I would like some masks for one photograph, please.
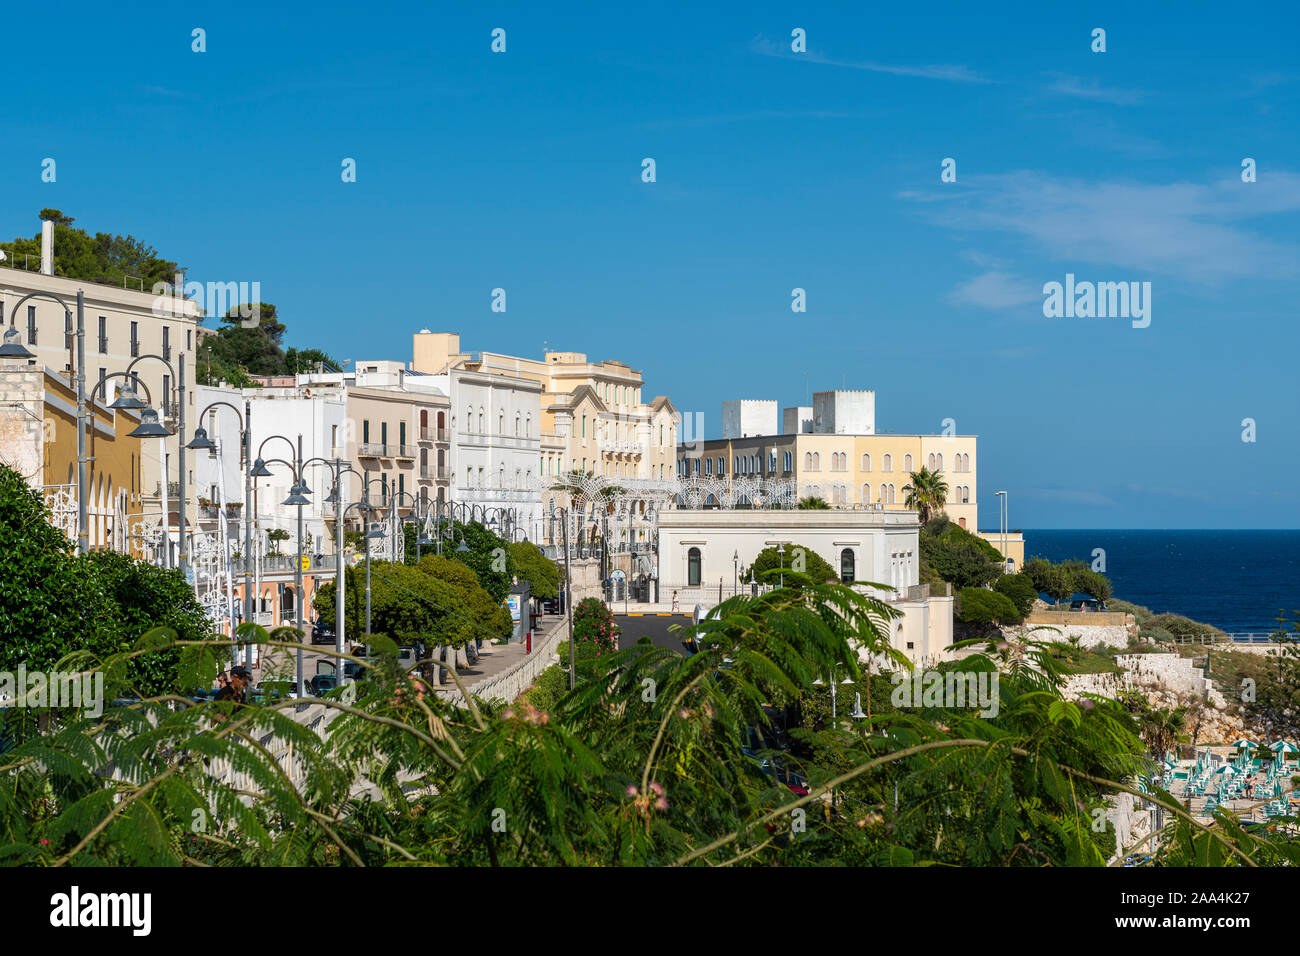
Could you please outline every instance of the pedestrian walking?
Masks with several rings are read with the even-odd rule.
[[[676,590],[674,590],[672,596],[672,603],[671,608],[672,612],[677,612],[680,610],[678,598],[678,594]]]

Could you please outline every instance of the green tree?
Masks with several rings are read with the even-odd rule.
[[[797,506],[798,510],[829,510],[830,506],[824,499],[818,496],[807,496],[799,500]]]
[[[779,553],[775,547],[769,547],[762,550],[749,567],[742,569],[741,579],[748,580],[752,574],[757,581],[776,584],[783,576],[786,586],[800,586],[808,582],[823,583],[829,580],[837,580],[838,576],[833,567],[813,550],[799,546],[784,547],[784,554]]]
[[[906,507],[918,512],[921,525],[925,526],[935,514],[941,513],[946,503],[948,487],[940,472],[930,470],[923,465],[919,471],[910,473],[910,482],[903,486]]]
[[[1034,603],[1038,596],[1038,592],[1033,583],[1026,574],[1020,574],[1004,575],[996,580],[994,589],[1008,598],[1015,606],[1022,620],[1031,612]]]
[[[1026,561],[1022,571],[1031,581],[1039,592],[1048,596],[1056,603],[1070,598],[1074,591],[1074,576],[1070,569],[1061,565],[1055,565],[1043,558],[1035,556]]]
[[[1005,594],[976,587],[969,587],[961,590],[959,594],[960,606],[960,619],[967,624],[1016,624],[1022,620],[1023,616],[1014,603]]]
[[[527,541],[511,543],[508,548],[516,574],[520,579],[529,582],[531,597],[543,600],[555,599],[559,593],[560,571],[556,563],[547,558],[539,547]]]
[[[982,588],[991,584],[1003,573],[1004,566],[1000,553],[987,542],[941,516],[937,516],[924,526],[919,537],[923,578],[938,578],[953,585],[958,590],[970,587]]]
[[[92,236],[83,229],[74,227],[75,218],[64,214],[58,209],[42,209],[39,218],[54,221],[54,275],[121,285],[126,284],[149,292],[159,283],[173,284],[180,267],[174,262],[161,258],[153,248],[131,236],[101,233]],[[38,230],[32,238],[20,237],[8,242],[0,242],[0,247],[14,260],[22,263],[24,255],[30,257],[33,267],[41,252],[41,235]]]

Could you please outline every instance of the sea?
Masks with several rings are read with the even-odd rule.
[[[1026,559],[1036,555],[1051,560],[1079,559],[1090,564],[1104,556],[1104,572],[1113,584],[1114,597],[1161,612],[1177,613],[1232,633],[1274,631],[1279,609],[1285,609],[1288,619],[1300,618],[1300,530],[1024,530]]]

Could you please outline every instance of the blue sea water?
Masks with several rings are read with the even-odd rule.
[[[1274,631],[1279,608],[1285,608],[1290,619],[1300,607],[1300,530],[1255,531],[1189,530],[1025,530],[1026,558],[1036,555],[1055,561],[1073,558],[1092,564],[1094,548],[1105,550],[1106,575],[1112,580],[1115,597],[1162,612],[1177,613],[1231,632]]]

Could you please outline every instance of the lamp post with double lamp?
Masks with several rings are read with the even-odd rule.
[[[830,683],[832,694],[832,719],[834,722],[837,718],[837,689],[839,685],[835,680],[835,671],[836,665],[832,664],[829,684]],[[855,682],[851,678],[846,676],[844,680],[838,683],[848,686],[852,686]],[[813,681],[813,686],[824,686],[825,682],[819,677]]]
[[[1003,564],[1003,570],[1006,571],[1007,565],[1007,500],[1008,496],[1006,490],[995,492],[995,497],[999,497],[999,511]]]
[[[738,549],[733,552],[733,596],[738,595],[738,576],[739,560]]]
[[[312,492],[305,480],[305,464],[302,457],[302,434],[297,437],[296,447],[287,437],[280,435],[269,436],[259,445],[258,470],[270,474],[266,466],[270,464],[283,464],[289,468],[294,479],[287,499],[281,504],[297,508],[297,553],[295,567],[295,624],[300,634],[299,646],[296,652],[296,684],[299,698],[305,697],[304,668],[304,651],[301,645],[302,639],[306,639],[303,622],[305,607],[303,592],[303,506],[312,504],[307,496]],[[274,439],[288,441],[295,450],[295,461],[291,462],[280,459],[262,459],[261,452],[267,442]],[[325,459],[313,459],[321,462]]]
[[[88,499],[86,436],[88,415],[86,405],[84,355],[84,291],[79,289],[77,293],[76,322],[76,381],[77,403],[76,415],[78,434],[77,445],[78,467],[77,472],[78,518],[77,549],[81,555],[89,550]],[[27,301],[38,298],[53,301],[63,308],[65,315],[65,331],[71,327],[71,310],[65,301],[57,295],[49,292],[32,292],[17,300],[10,315],[10,328],[5,331],[0,349],[0,358],[34,359],[35,355],[24,346],[21,334],[16,327],[16,317],[19,307]],[[4,316],[0,312],[0,325]],[[182,529],[182,546],[185,538]]]
[[[241,451],[240,464],[244,471],[245,485],[244,521],[245,535],[243,578],[244,620],[250,621],[255,619],[253,589],[251,576],[253,472],[252,465],[251,401],[245,400],[243,413],[234,405],[229,402],[219,400],[208,404],[200,412],[197,419],[201,424],[204,416],[222,406],[233,411],[240,425],[241,435]],[[185,447],[195,450],[204,449],[216,451],[216,446],[209,437],[206,429],[200,424],[195,429],[193,438]],[[238,665],[239,660],[238,647],[232,648],[232,661]],[[251,666],[252,647],[246,648],[246,662]],[[236,639],[232,608],[231,629],[231,640]],[[222,544],[228,550],[230,545],[228,540]]]
[[[783,544],[783,542],[779,542],[778,545],[777,552],[779,556],[780,564],[780,587],[783,587],[783,558],[785,551]]]
[[[176,366],[162,355],[150,354],[138,356],[131,361],[123,374],[129,377],[138,363],[148,360],[154,360],[163,364],[173,376],[177,384],[178,401],[177,410],[177,433],[183,437],[185,433],[185,414],[186,396],[184,352],[178,354]],[[188,572],[188,553],[186,527],[187,519],[186,445],[182,439],[178,449],[178,551],[180,566],[183,572]],[[162,491],[165,499],[168,480],[165,447],[162,456]],[[161,417],[165,421],[169,396],[165,393],[160,395]],[[147,410],[142,413],[142,419],[146,420],[150,417]],[[147,422],[142,420],[142,425],[133,432],[133,437]],[[163,513],[164,526],[168,523],[168,515]],[[173,434],[167,429],[160,437]],[[83,404],[84,402],[84,382],[81,387]],[[165,551],[169,550],[168,543],[165,539],[164,544]],[[148,434],[156,434],[155,430]]]
[[[345,489],[342,484],[344,475],[350,473],[362,479],[362,474],[350,467],[345,459],[334,459],[335,479],[330,495],[325,499],[325,503],[335,505],[335,556],[336,576],[335,673],[337,681],[341,684],[345,682],[342,666],[342,656],[344,652],[346,626],[345,621],[346,597],[344,562],[345,536],[344,526],[346,510],[357,505],[344,506]]]

